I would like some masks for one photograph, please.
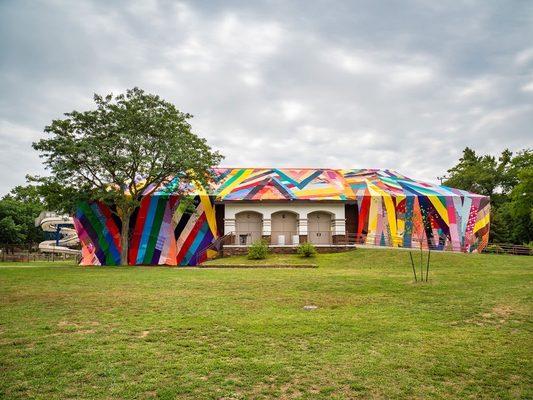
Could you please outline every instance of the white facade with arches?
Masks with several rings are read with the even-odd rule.
[[[346,234],[345,221],[345,203],[324,201],[314,202],[256,202],[226,202],[224,213],[224,234],[235,234],[235,245],[247,245],[261,237],[269,237],[271,245],[298,245],[301,236],[308,237],[310,242],[320,245],[331,245],[333,236]],[[311,231],[308,229],[311,224]]]

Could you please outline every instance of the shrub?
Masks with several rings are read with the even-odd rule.
[[[316,249],[314,245],[310,243],[303,243],[298,246],[297,253],[302,256],[305,257],[314,257],[317,253]]]
[[[487,245],[483,251],[483,252],[488,253],[502,253],[503,251],[503,249],[499,246],[496,244],[489,244],[491,245]]]
[[[255,260],[264,259],[267,257],[269,250],[267,243],[265,240],[258,240],[251,245],[248,250],[248,259]]]

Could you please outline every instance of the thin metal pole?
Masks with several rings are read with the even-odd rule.
[[[426,278],[426,282],[428,282],[429,267],[430,263],[430,256],[431,252],[429,249],[428,254],[427,261]]]
[[[423,253],[422,246],[421,244],[420,251],[420,260],[421,276],[421,281],[424,281],[423,270]]]
[[[412,255],[411,251],[409,251],[410,258],[411,262],[414,275],[415,278],[415,282],[417,282],[417,278],[416,271]]]

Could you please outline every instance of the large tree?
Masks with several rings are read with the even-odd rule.
[[[54,120],[45,130],[49,137],[32,144],[39,152],[52,176],[38,179],[49,204],[71,213],[79,200],[99,200],[113,206],[112,210],[121,220],[121,264],[126,265],[129,244],[130,218],[135,209],[139,206],[143,193],[148,187],[168,184],[174,179],[180,182],[191,182],[206,187],[211,179],[211,168],[219,163],[223,156],[212,150],[205,140],[194,134],[188,120],[193,116],[181,112],[172,104],[155,95],[149,94],[138,88],[133,88],[124,94],[103,96],[95,95],[96,109],[85,111],[73,111],[65,114],[66,118]],[[174,193],[180,194],[182,185],[176,185]]]

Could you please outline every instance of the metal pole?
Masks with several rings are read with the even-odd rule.
[[[421,276],[421,281],[424,281],[423,270],[423,252],[422,245],[421,243],[420,250],[420,260]]]
[[[430,263],[430,256],[431,252],[429,249],[428,254],[427,261],[426,278],[426,282],[428,282],[429,267]]]
[[[411,251],[409,251],[410,258],[411,262],[414,275],[415,281],[416,282],[417,282],[417,278],[416,271],[412,255]]]

